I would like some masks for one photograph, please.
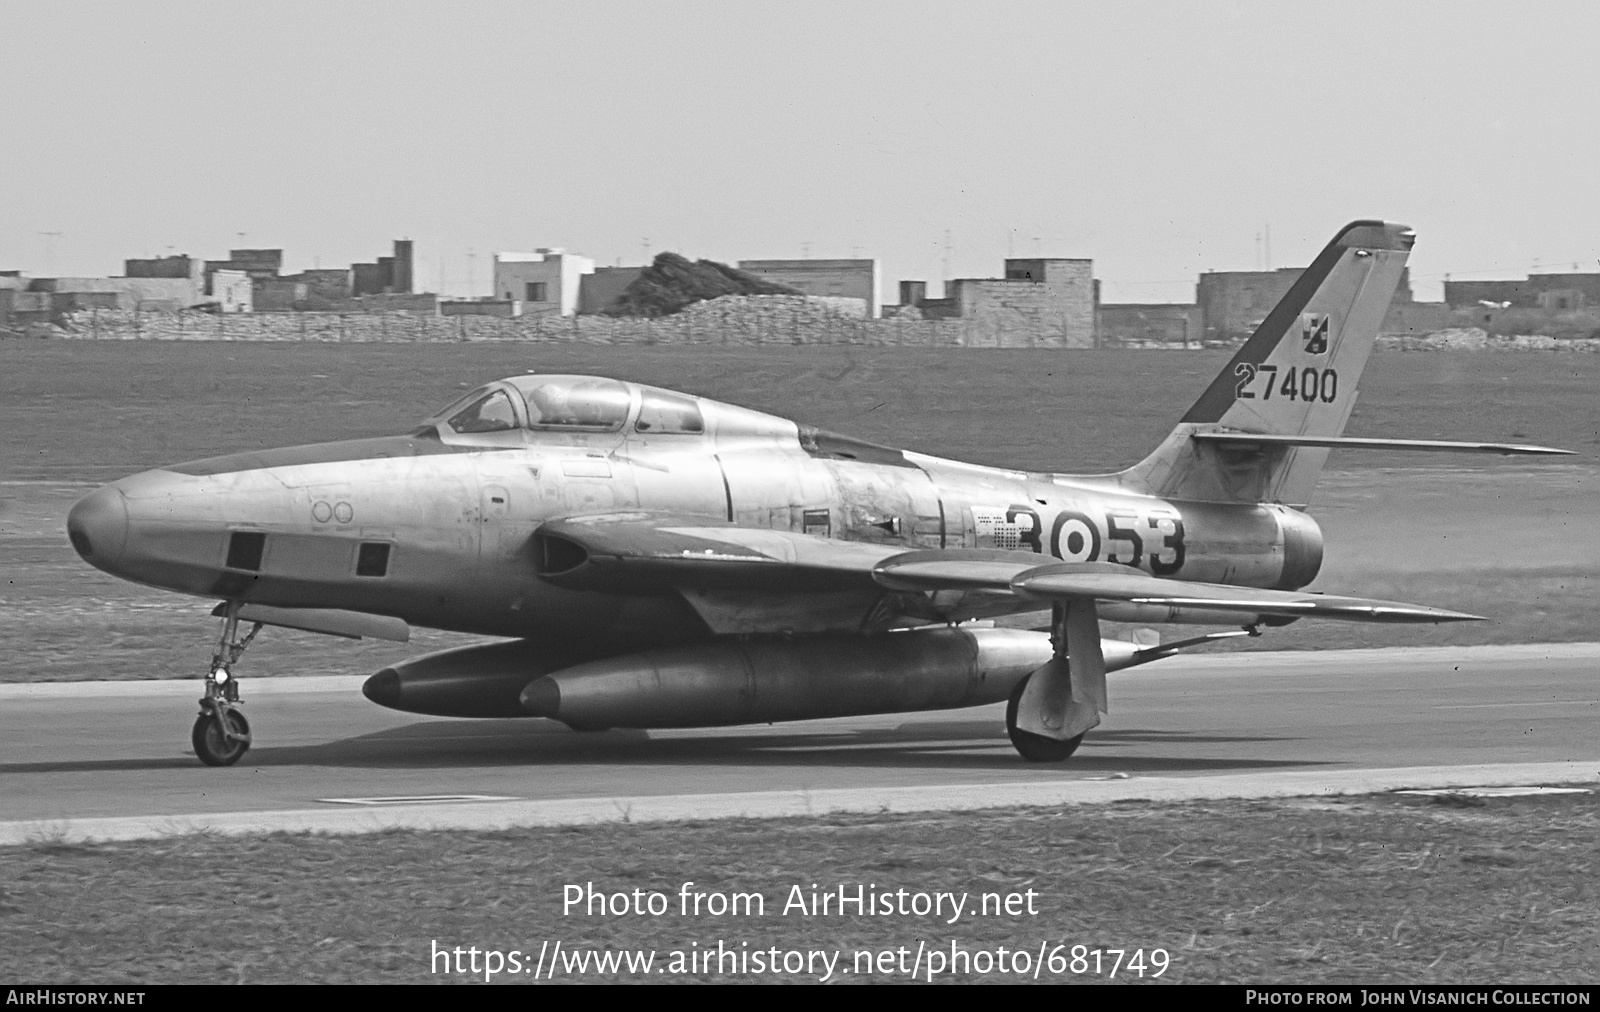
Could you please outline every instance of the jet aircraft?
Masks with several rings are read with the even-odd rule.
[[[1028,761],[1065,760],[1108,711],[1106,672],[1162,658],[1191,645],[1308,619],[1436,623],[1476,617],[1437,608],[1305,592],[1322,565],[1323,536],[1305,507],[1332,448],[1564,453],[1535,446],[1343,437],[1364,367],[1415,237],[1406,226],[1359,220],[1339,232],[1149,457],[1120,473],[1080,476],[980,466],[877,445],[730,404],[598,376],[522,375],[483,385],[401,435],[227,455],[147,471],[106,485],[75,503],[67,520],[71,544],[94,567],[146,585],[216,599],[221,628],[191,741],[205,764],[234,764],[252,744],[234,666],[263,625],[405,640],[412,625],[511,639],[421,656],[375,673],[363,686],[369,700],[403,711],[451,716],[556,718],[576,729],[696,727],[972,706],[1006,700],[1009,739]],[[1101,638],[1100,620],[1232,627],[1154,647]],[[1037,615],[1033,629],[986,620]]]

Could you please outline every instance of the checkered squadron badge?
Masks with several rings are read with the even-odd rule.
[[[1330,318],[1327,314],[1308,314],[1301,315],[1302,332],[1306,353],[1313,355],[1320,355],[1326,353],[1328,345],[1328,337]]]

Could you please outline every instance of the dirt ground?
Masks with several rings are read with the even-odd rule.
[[[641,347],[530,345],[368,345],[78,342],[2,342],[0,351],[0,511],[0,681],[170,677],[199,673],[210,652],[210,603],[127,584],[82,564],[64,539],[67,507],[96,484],[158,464],[251,448],[403,431],[468,386],[528,369],[608,373],[747,404],[873,440],[961,459],[1038,469],[1091,473],[1124,467],[1150,450],[1227,359],[1222,352],[1085,352],[936,349]],[[1600,466],[1600,356],[1565,354],[1378,354],[1369,367],[1350,434],[1538,442],[1581,451],[1567,462],[1542,465],[1437,455],[1346,453],[1335,458],[1312,509],[1328,540],[1325,567],[1313,589],[1424,603],[1488,615],[1492,622],[1428,627],[1378,627],[1301,623],[1232,649],[1535,642],[1596,639],[1600,572]],[[247,657],[251,675],[368,673],[397,659],[464,641],[455,635],[418,630],[412,645],[354,643],[271,629]]]

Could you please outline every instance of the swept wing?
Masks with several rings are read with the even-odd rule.
[[[820,591],[878,588],[894,591],[986,590],[1012,594],[1030,601],[1093,600],[1299,618],[1326,618],[1360,622],[1423,623],[1476,620],[1478,616],[1436,608],[1379,600],[1165,579],[1115,563],[1043,563],[1032,553],[975,549],[903,551],[900,547],[836,541],[805,534],[742,527],[702,517],[674,517],[660,514],[624,513],[568,518],[543,524],[536,535],[540,573],[553,582],[576,589],[627,592],[712,586],[726,589]]]
[[[1479,616],[1430,607],[1378,600],[1165,579],[1114,563],[1058,563],[1038,565],[1015,554],[966,550],[958,552],[911,552],[891,558],[874,570],[874,579],[887,588],[900,590],[952,588],[1006,590],[1024,597],[1052,600],[1089,599],[1176,608],[1190,608],[1287,617],[1310,617],[1385,623],[1410,623],[1479,620]]]

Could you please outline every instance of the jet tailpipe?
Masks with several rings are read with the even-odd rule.
[[[1052,656],[1047,635],[1023,630],[940,628],[865,636],[832,635],[803,638],[761,637],[652,650],[569,667],[533,681],[520,695],[526,712],[557,719],[579,729],[701,727],[964,707],[1004,700],[1017,682]]]

